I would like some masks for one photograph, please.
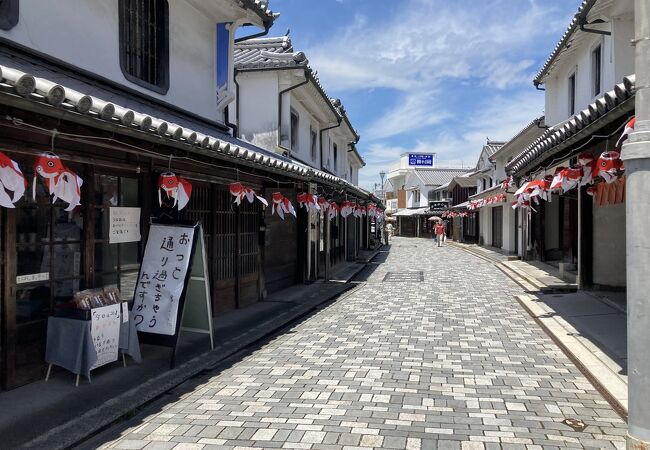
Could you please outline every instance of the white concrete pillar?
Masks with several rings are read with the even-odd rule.
[[[635,109],[636,119],[635,132],[631,134],[623,147],[622,154],[626,169],[626,223],[628,335],[628,397],[629,401],[628,418],[628,449],[650,449],[650,351],[650,328],[648,324],[650,317],[650,255],[650,235],[647,231],[648,221],[650,217],[650,0],[635,0],[635,52],[636,88]]]

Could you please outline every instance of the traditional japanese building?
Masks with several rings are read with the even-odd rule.
[[[613,170],[609,173],[601,172],[601,165],[617,159],[621,149],[619,140],[634,112],[635,77],[634,48],[629,45],[634,29],[634,6],[631,0],[616,2],[604,0],[583,1],[562,38],[534,80],[536,87],[544,86],[547,130],[506,164],[506,170],[524,190],[526,182],[546,179],[562,181],[567,169],[587,177],[576,185],[569,181],[545,192],[546,200],[532,202],[527,210],[524,226],[525,250],[521,256],[553,264],[582,286],[621,288],[625,286],[625,215],[624,172]]]
[[[298,192],[315,192],[337,203],[352,198],[360,206],[378,200],[346,179],[238,138],[226,108],[237,96],[233,64],[234,34],[242,24],[268,30],[276,16],[262,0],[229,1],[155,0],[144,11],[136,1],[96,2],[73,0],[46,2],[20,1],[20,15],[12,15],[13,8],[3,8],[0,56],[0,151],[9,158],[2,166],[19,167],[28,186],[23,196],[8,197],[0,216],[3,255],[1,285],[2,389],[8,389],[45,377],[44,355],[47,319],[78,290],[116,285],[126,300],[133,296],[151,218],[201,223],[204,229],[213,315],[218,315],[263,300],[268,293],[309,279],[309,225],[315,215],[297,205]],[[231,183],[240,183],[271,203],[274,193],[282,193],[295,207],[297,215],[281,219],[257,199],[234,205]],[[111,233],[116,208],[134,208],[142,238],[115,244]],[[182,209],[160,189],[160,176],[172,172],[185,178],[192,186],[188,204]],[[365,216],[350,219],[359,237],[355,242],[355,251],[369,243],[369,219]],[[54,191],[48,176],[64,174],[66,187]],[[328,260],[346,244],[325,245],[324,259]],[[344,147],[340,150],[347,159],[356,150]],[[330,117],[342,117],[334,104]],[[17,8],[18,0],[6,3]]]

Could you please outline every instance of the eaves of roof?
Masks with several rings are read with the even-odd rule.
[[[201,155],[218,159],[229,160],[241,165],[260,169],[307,181],[321,181],[338,187],[343,186],[350,191],[359,195],[369,197],[368,192],[342,179],[273,153],[225,134],[200,132],[185,126],[181,126],[133,109],[126,108],[111,102],[75,90],[57,83],[5,65],[0,65],[0,103],[105,130],[110,130],[114,133],[189,151]]]
[[[519,176],[531,170],[543,161],[594,133],[598,129],[604,125],[613,121],[634,109],[635,81],[635,75],[631,75],[624,78],[622,83],[617,84],[614,89],[607,92],[590,104],[586,108],[563,123],[553,128],[549,128],[537,139],[505,166],[506,172],[512,175]]]
[[[491,194],[498,193],[506,193],[506,192],[501,186],[501,184],[496,184],[498,185],[493,186],[478,193],[470,196],[469,197],[470,200],[479,200],[486,197],[490,196]]]
[[[239,0],[239,3],[243,5],[245,8],[249,9],[257,14],[262,20],[262,21],[267,28],[269,28],[277,17],[281,14],[273,12],[268,6],[269,0]]]
[[[556,59],[565,47],[573,34],[578,30],[581,23],[585,20],[588,13],[598,0],[583,0],[564,34],[560,40],[556,45],[553,51],[535,77],[533,82],[536,86],[543,83],[543,79]]]
[[[545,116],[540,116],[532,121],[521,130],[517,133],[489,158],[490,161],[494,162],[499,155],[504,153],[511,149],[512,146],[518,143],[518,140],[523,136],[530,130],[534,128],[538,128],[541,130],[544,128],[539,124],[543,124]],[[539,132],[543,134],[543,131]]]

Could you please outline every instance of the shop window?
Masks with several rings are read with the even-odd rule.
[[[167,0],[149,0],[145,2],[140,0],[119,0],[119,9],[120,64],[125,77],[132,82],[162,94],[166,93],[169,87],[169,31],[168,8]]]
[[[93,274],[94,286],[98,287],[110,285],[115,285],[119,288],[124,299],[131,299],[133,294],[139,270],[139,263],[141,259],[139,242],[117,243],[109,243],[110,207],[139,207],[139,184],[138,179],[113,175],[97,174],[94,179],[95,191],[93,210],[95,223]]]
[[[70,212],[64,210],[65,206],[59,201],[53,205],[43,183],[37,179],[36,200],[27,194],[18,204],[15,211],[16,233],[16,325],[21,325],[43,320],[51,314],[56,306],[70,301],[75,292],[84,288],[83,251],[83,210],[81,206]],[[78,166],[70,168],[80,174]],[[26,171],[26,178],[31,179],[32,174]]]

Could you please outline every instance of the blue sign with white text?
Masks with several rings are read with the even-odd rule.
[[[433,166],[433,155],[429,154],[409,154],[409,166]]]

